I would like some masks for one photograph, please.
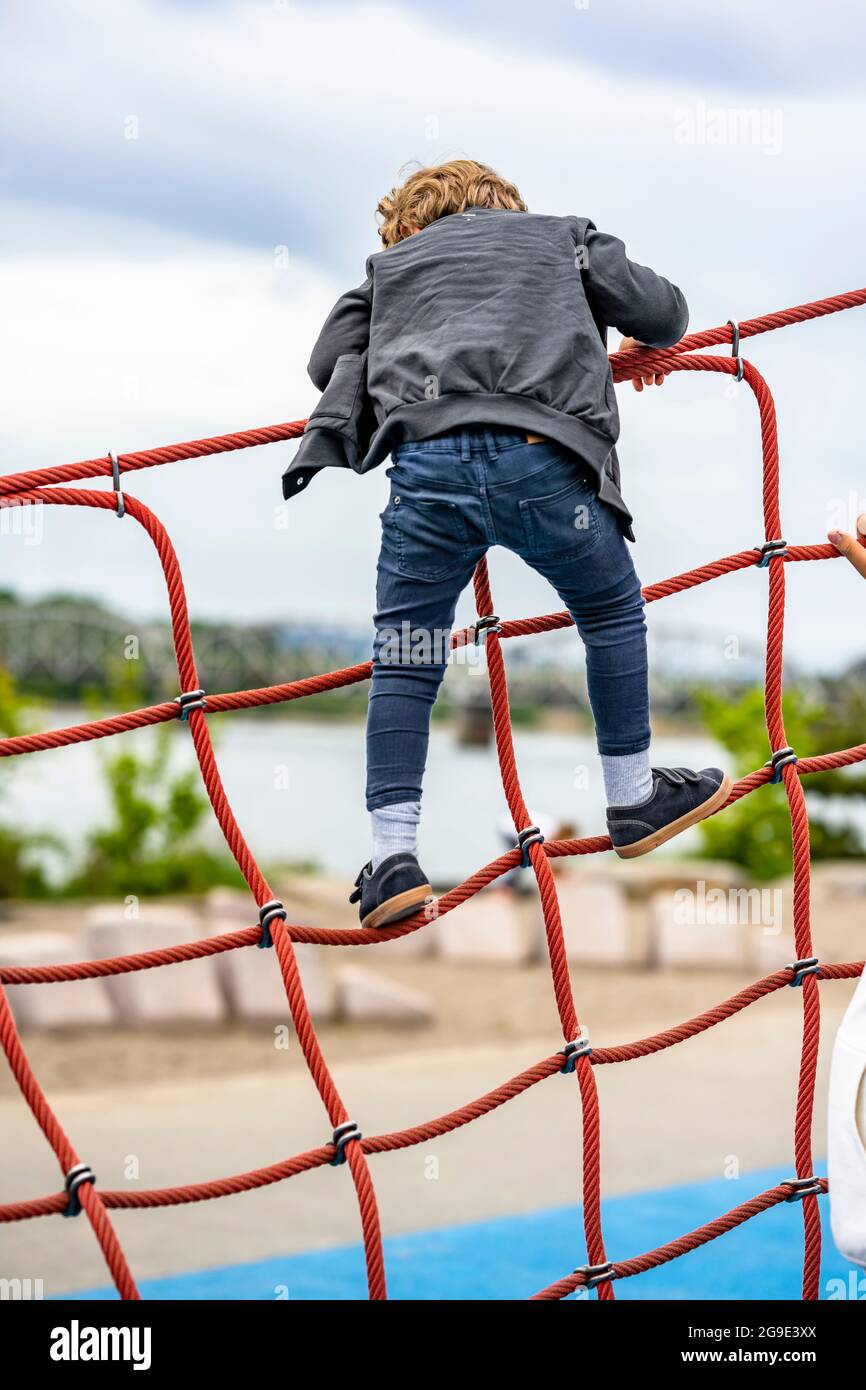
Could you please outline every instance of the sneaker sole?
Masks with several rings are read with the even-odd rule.
[[[732,785],[730,777],[726,773],[717,789],[707,800],[676,820],[640,840],[624,846],[613,846],[619,858],[628,859],[641,856],[650,852],[688,828],[706,818],[720,808],[728,798]]]
[[[413,915],[423,903],[433,896],[432,886],[425,883],[396,895],[379,905],[362,920],[361,925],[363,929],[383,927]]]

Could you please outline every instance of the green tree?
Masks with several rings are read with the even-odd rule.
[[[173,727],[157,728],[154,749],[148,756],[128,748],[105,757],[102,765],[112,810],[111,822],[88,833],[83,863],[65,886],[66,893],[94,895],[150,895],[174,892],[201,892],[216,884],[242,885],[243,879],[227,853],[216,853],[201,844],[198,832],[209,803],[197,789],[198,769],[175,772],[170,769]]]
[[[61,848],[60,841],[53,835],[22,831],[14,825],[0,823],[0,899],[45,896],[49,891],[43,860],[45,850],[57,850]],[[20,694],[14,679],[5,668],[0,667],[0,736],[5,738],[18,736],[24,732],[27,706]],[[0,789],[0,797],[7,790],[12,772],[13,759],[6,759]]]
[[[102,768],[111,807],[111,821],[87,834],[83,863],[63,887],[66,894],[142,896],[176,892],[201,892],[217,884],[242,886],[243,878],[227,851],[214,852],[201,843],[200,827],[210,805],[200,786],[198,767],[176,772],[170,762],[178,732],[174,723],[154,728],[152,750],[147,754],[139,752],[140,744],[102,755]],[[119,708],[132,708],[139,702],[140,690],[126,668],[112,690],[112,704]]]
[[[791,831],[786,792],[781,784],[765,786],[699,825],[702,842],[701,856],[741,864],[757,880],[773,879],[790,872],[792,862]],[[741,777],[767,762],[768,750],[762,690],[754,689],[734,702],[709,691],[699,694],[699,706],[708,729],[733,756],[731,771]],[[833,739],[841,736],[840,714],[807,698],[801,691],[793,690],[785,696],[784,709],[787,738],[801,757],[846,745]],[[862,857],[864,849],[859,833],[852,825],[831,826],[810,804],[810,834],[813,859]],[[848,795],[866,794],[866,779],[858,779],[859,785],[833,774],[823,774],[807,790],[811,802],[823,795],[838,795],[842,785]]]

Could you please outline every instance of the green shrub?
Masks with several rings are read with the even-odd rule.
[[[774,879],[790,872],[792,863],[791,829],[786,792],[782,785],[768,785],[757,790],[698,826],[702,841],[701,856],[739,863],[757,880]],[[766,763],[769,753],[764,714],[763,691],[756,688],[735,701],[704,691],[699,696],[699,704],[707,728],[733,756],[727,771],[739,778]],[[843,745],[827,740],[835,721],[830,709],[811,700],[795,689],[785,696],[784,708],[787,739],[802,758]],[[852,825],[830,826],[810,803],[810,840],[813,859],[861,857],[865,851],[858,830]],[[863,795],[866,787],[862,778],[857,783],[823,774],[810,779],[806,789],[812,804],[817,796],[840,794],[840,786],[846,786],[846,794]]]

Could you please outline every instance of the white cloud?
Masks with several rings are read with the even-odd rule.
[[[384,6],[157,6],[139,1],[123,7],[92,3],[17,7],[3,20],[9,72],[2,99],[18,131],[4,210],[4,467],[9,471],[303,416],[315,400],[303,368],[321,318],[375,246],[370,210],[404,161],[468,150],[503,167],[539,210],[583,212],[627,239],[634,254],[678,280],[688,292],[695,328],[850,288],[861,280],[863,100],[853,91],[804,98],[755,85],[745,94],[697,76],[689,83],[595,67],[574,53],[501,48],[433,11],[421,15]],[[292,507],[289,534],[272,527],[281,470],[292,449],[280,446],[137,476],[132,488],[164,518],[179,548],[194,612],[248,617],[320,613],[364,622],[372,604],[376,535],[385,477],[322,476]],[[757,415],[752,401],[728,398],[719,378],[678,376],[652,397],[621,389],[625,491],[638,519],[640,571],[647,582],[756,542],[761,534]],[[766,372],[780,409],[785,530],[795,541],[819,540],[833,499],[865,487],[856,365],[865,328],[862,311],[750,343],[745,351]],[[50,519],[42,549],[1,548],[0,583],[41,590],[77,587],[151,613],[163,606],[159,576],[145,548],[110,518],[69,514]],[[828,666],[863,649],[841,564],[792,575],[791,648]],[[665,622],[705,620],[715,631],[761,634],[764,575],[742,575],[664,604]],[[758,144],[682,144],[676,138],[678,113],[703,107],[781,112],[782,149],[774,155]],[[493,559],[498,609],[512,615],[559,606],[542,583],[508,556]],[[275,270],[272,250],[279,241],[290,246],[290,269]],[[140,117],[139,140],[124,140],[123,120]]]

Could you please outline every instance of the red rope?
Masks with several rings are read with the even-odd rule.
[[[606,1266],[596,1294],[612,1300],[613,1283],[679,1257],[793,1195],[783,1183],[688,1234],[639,1257],[607,1263],[601,1220],[600,1121],[594,1066],[630,1061],[674,1046],[724,1021],[792,981],[790,970],[777,971],[695,1018],[648,1038],[578,1056],[575,1069],[582,1116],[583,1212],[588,1266]],[[262,937],[259,924],[235,932],[146,953],[73,964],[0,968],[0,1041],[17,1082],[65,1175],[80,1161],[31,1070],[5,996],[4,985],[46,984],[150,969],[254,945]],[[458,1110],[413,1128],[346,1142],[345,1156],[358,1201],[371,1299],[387,1297],[378,1208],[367,1156],[422,1143],[481,1118],[564,1068],[561,1050]],[[108,1215],[109,1210],[169,1206],[238,1194],[320,1167],[335,1157],[332,1143],[250,1172],[187,1186],[131,1192],[100,1191],[90,1182],[77,1190],[121,1298],[139,1296]],[[313,928],[276,919],[270,926],[293,1023],[332,1129],[350,1118],[320,1048],[301,983],[294,944],[367,945],[407,935],[432,919],[427,912],[383,930]],[[555,998],[565,1044],[580,1036],[550,859],[610,850],[608,836],[534,843],[527,852],[538,884]],[[572,619],[561,613],[508,622],[487,635],[487,658],[496,746],[506,799],[517,833],[530,823],[514,753],[502,640],[564,628]],[[866,744],[789,763],[782,770],[792,827],[795,943],[799,960],[811,957],[809,825],[801,777],[866,760]],[[797,1179],[812,1177],[811,1133],[820,1027],[818,980],[854,978],[865,963],[825,964],[802,980],[803,1029],[794,1130],[794,1160]],[[793,546],[770,563],[764,716],[771,750],[786,747],[782,687],[786,563],[838,558],[832,545]],[[110,458],[97,459],[0,477],[0,505],[42,504],[116,510],[115,492],[71,489],[61,485],[113,474]],[[205,711],[191,708],[188,719],[202,779],[225,839],[259,907],[273,897],[233,815],[216,763]],[[126,511],[145,529],[156,549],[165,577],[181,692],[196,690],[198,680],[183,582],[175,551],[161,523],[142,502],[124,493]],[[736,373],[737,360],[696,351],[733,342],[730,325],[690,335],[668,351],[637,349],[611,357],[616,381],[654,370]],[[13,756],[105,737],[177,718],[178,704],[171,701],[64,729],[0,740],[0,756]],[[301,435],[305,422],[299,421],[120,456],[121,473],[286,440]],[[763,460],[764,529],[767,541],[780,538],[778,443],[773,396],[753,365],[742,361],[743,377],[758,404]],[[267,688],[206,696],[207,714],[287,701],[367,680],[371,664],[363,664]],[[866,288],[740,323],[739,339],[866,304]],[[755,546],[644,589],[646,601],[657,600],[756,564],[762,552]],[[818,1298],[821,1231],[817,1196],[801,1198],[804,1224],[803,1298]],[[438,900],[436,917],[453,909],[521,861],[515,849],[487,865]],[[64,1192],[0,1206],[0,1223],[62,1213],[69,1200]],[[533,1296],[537,1299],[560,1299],[587,1285],[591,1277],[580,1269]],[[479,615],[494,611],[486,560],[475,571],[475,593]],[[728,806],[771,780],[765,766],[736,782]],[[453,634],[452,646],[464,646],[471,636],[467,629]]]

